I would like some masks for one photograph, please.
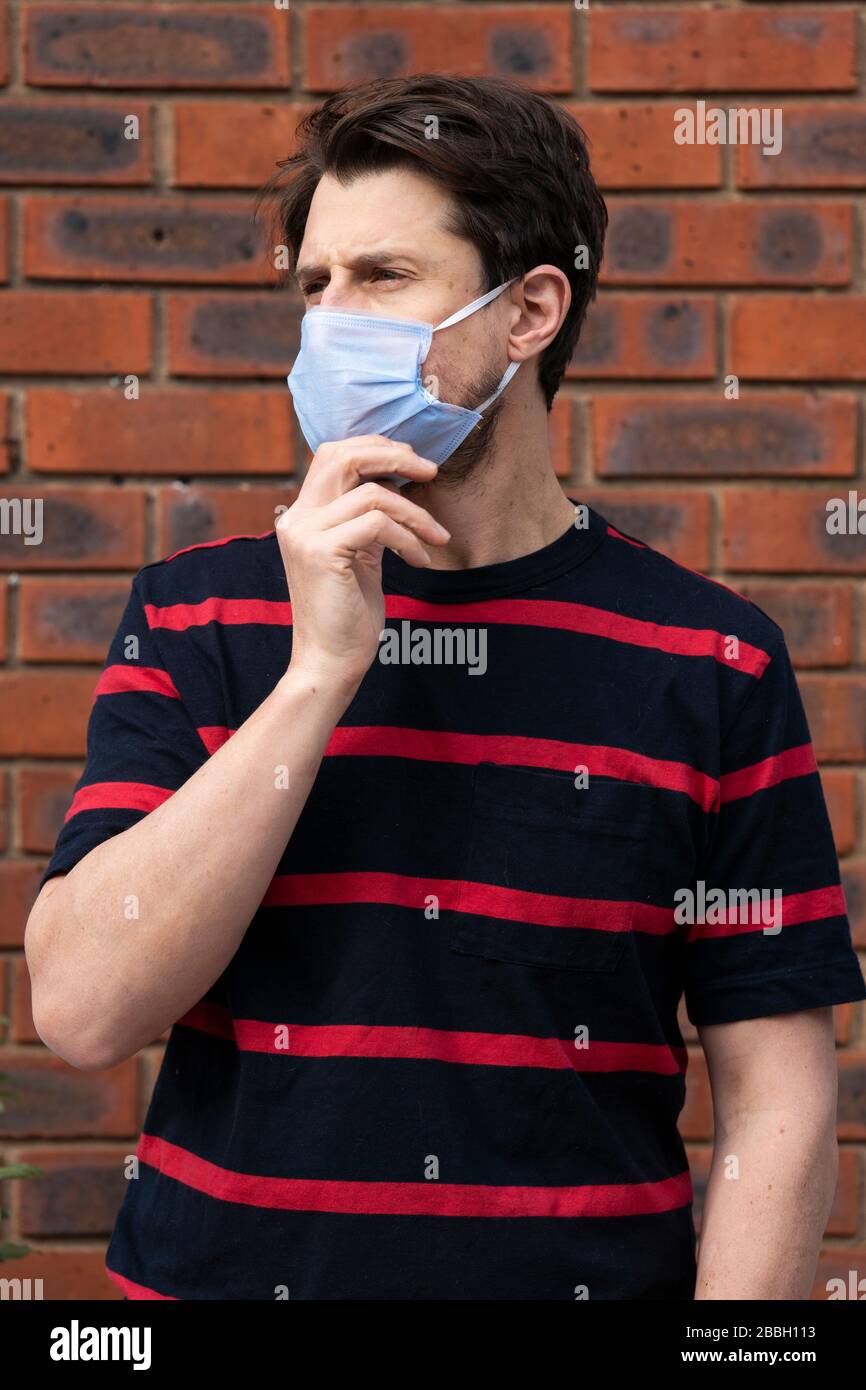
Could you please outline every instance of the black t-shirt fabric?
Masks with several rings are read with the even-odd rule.
[[[263,901],[223,976],[172,1029],[140,1141],[140,1175],[128,1185],[107,1255],[108,1274],[129,1298],[427,1300],[691,1299],[695,1285],[691,1176],[677,1122],[684,1100],[687,1054],[676,1016],[682,995],[694,1025],[719,1024],[864,999],[866,990],[850,937],[836,855],[802,705],[781,629],[752,603],[618,531],[575,499],[575,525],[542,550],[505,562],[463,571],[418,570],[385,552],[386,629],[379,653],[331,737],[313,788]],[[163,803],[255,710],[285,672],[291,651],[291,604],[274,533],[193,547],[139,572],[99,682],[89,726],[87,764],[44,877],[71,869],[86,853]],[[737,895],[764,892],[765,916]]]

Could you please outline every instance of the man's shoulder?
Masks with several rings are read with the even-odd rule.
[[[258,535],[233,535],[183,547],[139,570],[133,582],[143,602],[160,605],[201,602],[209,598],[229,598],[260,597],[266,589],[269,593],[276,583],[285,598],[285,578],[275,532],[271,531]]]
[[[644,541],[619,529],[607,522],[609,544],[605,551],[607,562],[615,572],[614,587],[619,611],[668,627],[681,627],[690,631],[701,630],[735,636],[765,650],[778,650],[785,640],[782,628],[747,595],[675,559]]]

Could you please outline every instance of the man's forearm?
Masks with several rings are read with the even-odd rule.
[[[834,1116],[769,1111],[745,1118],[736,1128],[717,1135],[702,1220],[695,1299],[699,1300],[804,1299],[810,1296],[819,1248],[834,1195],[839,1165]]]
[[[313,677],[291,669],[245,724],[173,796],[131,828],[97,846],[64,877],[48,883],[29,920],[25,942],[33,989],[33,1015],[44,1042],[73,1065],[94,1068],[115,1064],[156,1037],[200,999],[227,966],[264,895],[308,797],[332,730],[352,697],[352,689],[319,684]]]

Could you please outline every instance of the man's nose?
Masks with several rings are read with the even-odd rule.
[[[365,306],[361,289],[348,271],[334,266],[329,272],[328,284],[322,292],[319,307],[337,310],[362,310]]]

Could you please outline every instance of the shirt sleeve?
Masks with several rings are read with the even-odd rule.
[[[718,809],[694,890],[694,918],[685,927],[685,1000],[693,1024],[714,1024],[816,1008],[866,998],[863,976],[852,943],[835,847],[801,696],[780,629],[768,665],[741,708],[733,728],[722,744]]]
[[[132,826],[171,796],[206,760],[208,753],[162,659],[140,598],[140,574],[133,582],[128,603],[113,640],[95,690],[88,726],[86,763],[40,886],[55,874],[67,872],[97,845]]]

